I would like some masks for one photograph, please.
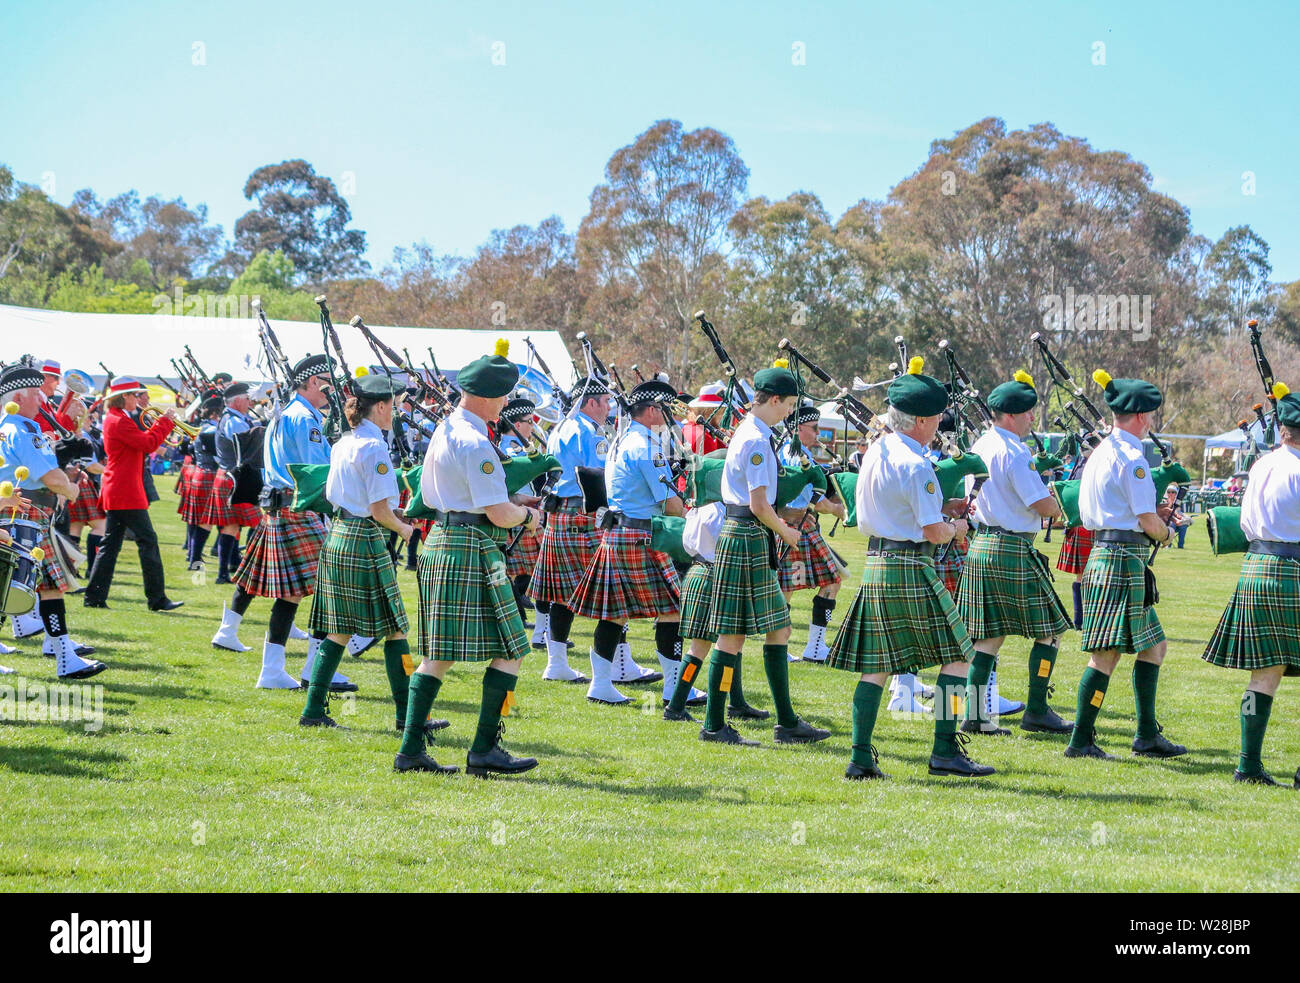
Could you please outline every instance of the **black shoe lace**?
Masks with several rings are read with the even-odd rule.
[[[1055,688],[1054,684],[1049,683],[1046,690],[1046,695],[1049,700],[1054,696]]]
[[[505,731],[505,725],[503,720],[499,720],[497,726],[496,734],[493,743],[494,747],[500,747]]]
[[[954,752],[953,756],[969,761],[971,760],[965,749],[971,739],[970,735],[957,730],[953,736],[954,740],[954,744],[953,748]]]
[[[869,748],[874,765],[878,767],[879,759],[879,753],[875,745],[873,743]]]

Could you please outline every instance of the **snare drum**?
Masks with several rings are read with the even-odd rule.
[[[26,519],[13,519],[0,522],[0,528],[9,534],[13,541],[13,545],[22,551],[29,553],[35,548],[40,546],[44,537],[43,528],[39,523]]]
[[[39,575],[39,565],[30,554],[11,545],[2,545],[0,549],[0,613],[11,616],[26,614],[35,607],[37,600],[37,583]]]

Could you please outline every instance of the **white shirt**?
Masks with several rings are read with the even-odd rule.
[[[925,542],[924,526],[944,521],[942,494],[933,465],[926,457],[922,445],[903,434],[889,433],[872,444],[865,453],[857,482],[855,498],[858,530],[865,536],[917,542]]]
[[[714,561],[717,541],[726,518],[724,505],[720,502],[714,502],[689,510],[686,515],[683,536],[683,547],[690,553],[709,563]]]
[[[370,504],[386,500],[390,506],[395,508],[401,500],[396,475],[393,470],[389,448],[382,431],[370,420],[364,420],[358,427],[342,436],[332,448],[326,487],[326,498],[335,506],[357,516],[370,517]]]
[[[1252,466],[1248,483],[1241,502],[1241,528],[1249,540],[1300,543],[1300,451],[1283,445],[1265,455]]]
[[[994,426],[985,431],[972,446],[971,451],[983,460],[988,468],[989,476],[982,485],[975,501],[975,517],[980,524],[998,526],[1014,532],[1037,532],[1041,527],[1041,517],[1029,506],[1050,497],[1050,492],[1038,473],[1034,471],[1032,454],[1021,438],[1010,431]],[[967,478],[967,490],[973,485],[973,478]]]
[[[1156,494],[1142,440],[1118,428],[1114,428],[1093,452],[1084,465],[1079,492],[1079,512],[1083,526],[1092,532],[1103,529],[1142,531],[1137,515],[1156,512]]]
[[[772,429],[752,412],[747,414],[736,428],[727,450],[721,485],[722,501],[734,505],[749,505],[751,488],[764,487],[769,504],[775,504],[779,471],[778,454],[772,443]]]
[[[459,406],[450,413],[445,422],[434,433],[424,458],[420,482],[422,498],[428,507],[445,511],[484,513],[486,506],[507,503],[509,499],[501,461],[489,438],[487,422]]]

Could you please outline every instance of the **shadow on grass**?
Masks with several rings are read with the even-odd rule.
[[[692,786],[665,784],[647,785],[621,785],[613,783],[585,780],[569,776],[563,777],[549,777],[530,772],[522,776],[503,779],[523,784],[574,789],[578,790],[649,799],[656,802],[670,803],[693,802],[711,802],[740,805],[752,802],[748,788],[743,787],[713,786]]]
[[[38,747],[34,748],[0,748],[0,768],[27,774],[110,779],[109,768],[114,765],[125,763],[130,760],[127,756],[111,751],[84,751],[75,749]]]

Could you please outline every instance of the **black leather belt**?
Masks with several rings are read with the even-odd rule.
[[[621,513],[611,511],[606,513],[606,519],[612,525],[634,529],[648,531],[652,530],[652,519],[641,519],[629,517]]]
[[[997,535],[1005,535],[1023,538],[1032,542],[1036,537],[1037,531],[1016,531],[993,525],[979,526],[980,534],[989,533]]]
[[[1249,544],[1248,552],[1252,553],[1278,556],[1295,559],[1300,559],[1300,543],[1292,543],[1273,541],[1252,540]]]
[[[460,511],[445,511],[434,509],[435,521],[444,526],[482,526],[490,523],[485,514]]]
[[[287,489],[264,486],[259,497],[259,504],[264,510],[273,511],[290,507],[293,501],[294,494],[292,489]]]
[[[1095,543],[1109,543],[1139,545],[1150,545],[1154,542],[1144,533],[1140,531],[1104,529],[1095,532]]]
[[[935,550],[935,544],[926,542],[904,541],[872,536],[868,540],[868,552],[915,553],[933,557]]]
[[[748,505],[736,505],[724,503],[726,517],[729,518],[753,521],[758,521]]]

